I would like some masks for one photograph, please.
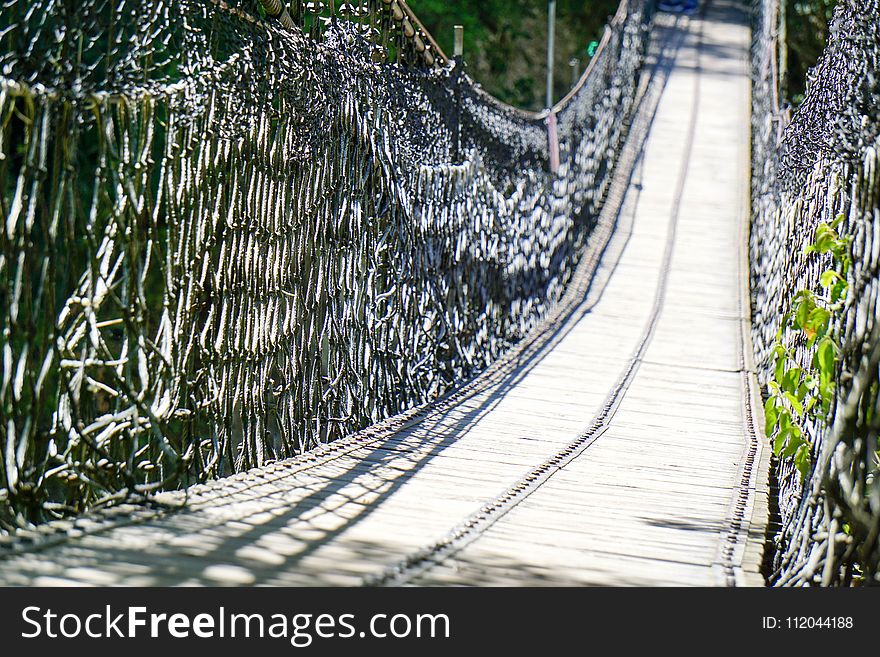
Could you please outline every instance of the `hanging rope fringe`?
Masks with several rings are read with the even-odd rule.
[[[539,323],[566,285],[609,183],[631,107],[648,34],[641,1],[624,0],[587,78],[557,112],[559,165],[551,175],[545,117],[513,110],[490,97],[462,72],[434,64],[441,55],[411,19],[396,21],[389,8],[409,9],[399,2],[340,3],[329,9],[295,1],[286,6],[294,26],[260,18],[258,0],[5,0],[0,13],[0,170],[2,229],[0,233],[0,497],[0,524],[7,529],[73,512],[132,493],[148,493],[242,470],[306,450],[438,396],[474,375]]]

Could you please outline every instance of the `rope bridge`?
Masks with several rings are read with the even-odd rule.
[[[727,0],[716,0],[696,17],[660,14],[653,23],[637,85],[602,207],[589,227],[562,294],[537,326],[472,379],[432,402],[419,405],[302,454],[187,488],[150,496],[151,505],[121,503],[0,537],[0,583],[18,585],[96,584],[159,585],[640,584],[727,585],[759,583],[765,462],[752,411],[757,407],[744,291],[749,97],[747,19],[742,7]],[[552,127],[537,123],[550,150]],[[561,153],[558,172],[567,165]]]
[[[0,499],[4,582],[132,582],[130,564],[137,562],[142,583],[746,583],[755,581],[766,522],[760,500],[778,497],[780,526],[771,525],[764,573],[774,585],[876,583],[880,565],[878,255],[880,114],[880,4],[842,0],[802,105],[793,113],[778,99],[784,61],[778,0],[753,1],[751,215],[747,261],[736,252],[745,185],[747,31],[740,6],[717,0],[695,17],[653,19],[650,3],[622,0],[587,71],[561,103],[541,113],[522,112],[492,98],[443,52],[402,0],[342,2],[183,0],[3,0],[0,12],[0,321],[2,331]],[[186,512],[122,501],[180,487],[190,490]],[[761,402],[779,491],[766,491]],[[615,527],[613,555],[602,527]]]
[[[623,0],[588,70],[566,100],[541,115],[514,110],[489,96],[456,64],[450,64],[397,1],[348,3],[330,16],[305,11],[315,3],[294,2],[280,22],[276,5],[245,0],[4,1],[0,15],[0,172],[3,226],[0,248],[0,323],[2,331],[0,522],[6,530],[140,494],[237,472],[298,453],[429,401],[476,374],[536,326],[561,296],[611,182],[645,49],[648,12],[637,0]]]

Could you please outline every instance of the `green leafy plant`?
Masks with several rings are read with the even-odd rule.
[[[827,422],[836,387],[836,368],[840,353],[838,338],[833,332],[834,320],[843,310],[848,287],[847,274],[850,266],[849,245],[852,238],[840,236],[837,229],[845,218],[840,214],[831,224],[822,223],[817,227],[814,241],[805,249],[805,253],[831,254],[832,265],[821,274],[820,282],[824,295],[805,289],[799,290],[793,298],[791,311],[784,317],[779,329],[773,349],[774,375],[768,386],[769,395],[764,407],[766,434],[772,439],[774,454],[781,458],[791,459],[803,478],[807,476],[811,465],[811,446],[805,431],[806,425]],[[812,354],[809,367],[801,367],[795,356],[795,350],[784,341],[793,334],[796,345],[802,339]]]

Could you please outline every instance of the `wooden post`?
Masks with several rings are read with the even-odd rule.
[[[553,80],[555,36],[556,0],[549,0],[548,7],[548,32],[547,55],[547,78],[546,101],[546,107],[550,109],[553,105]]]
[[[452,133],[452,157],[454,162],[459,162],[461,158],[460,148],[461,94],[460,88],[463,65],[463,25],[454,25],[454,68],[451,79],[455,103],[455,113],[453,118]]]
[[[777,30],[778,66],[778,92],[781,100],[786,97],[788,84],[788,57],[787,34],[787,15],[786,4],[787,0],[781,0],[778,5],[779,11]]]
[[[571,85],[573,89],[576,86],[580,76],[579,66],[580,62],[578,58],[572,58],[569,62],[571,69]]]

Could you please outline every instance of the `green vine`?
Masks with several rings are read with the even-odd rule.
[[[841,214],[830,224],[822,223],[817,227],[814,241],[805,249],[805,253],[832,254],[832,266],[820,275],[820,284],[824,291],[822,295],[806,289],[799,290],[794,297],[791,311],[783,318],[773,347],[774,377],[768,386],[770,394],[765,404],[765,433],[772,439],[774,454],[780,458],[791,459],[803,478],[807,477],[811,464],[811,446],[804,429],[807,424],[827,423],[836,386],[836,366],[840,353],[838,337],[832,333],[833,321],[843,310],[848,286],[846,278],[851,263],[849,252],[850,236],[841,237],[837,231],[845,216]],[[786,328],[790,329],[797,339],[805,340],[812,357],[810,366],[803,369],[795,358],[794,349],[782,342]]]

